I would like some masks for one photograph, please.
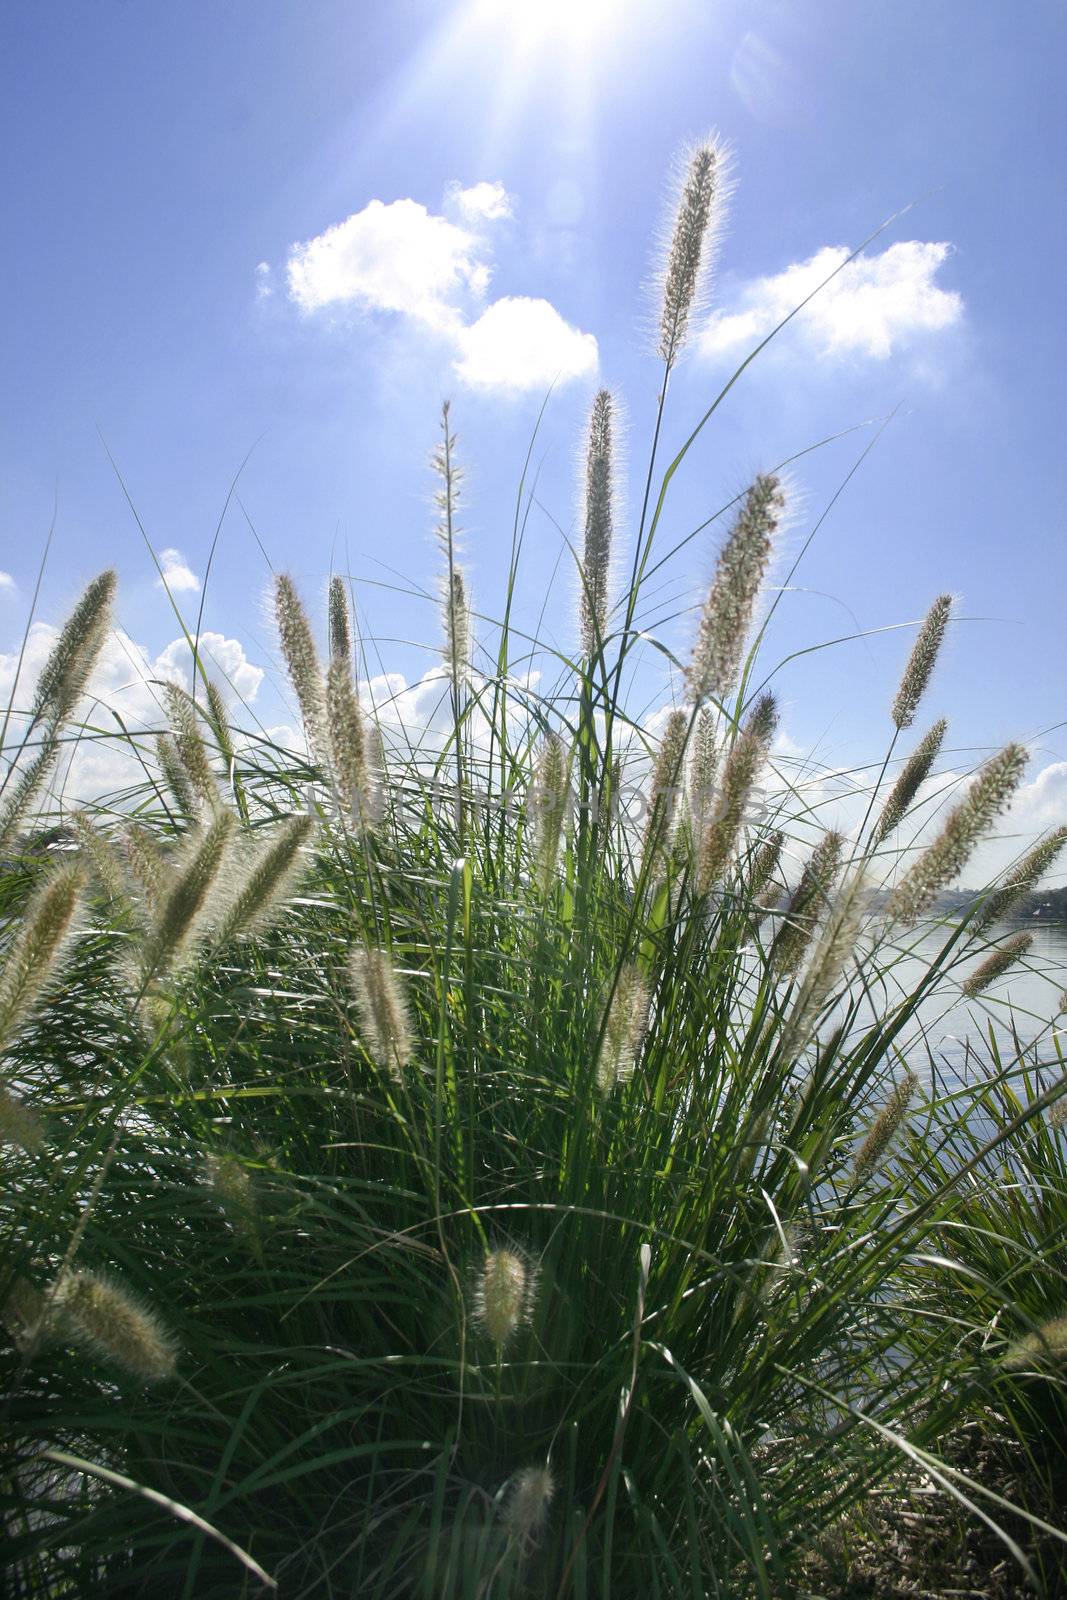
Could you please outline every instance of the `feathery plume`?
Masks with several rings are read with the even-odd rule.
[[[647,1029],[650,1003],[649,987],[636,966],[628,965],[619,972],[607,1011],[596,1068],[596,1083],[600,1092],[606,1095],[619,1083],[631,1075]]]
[[[367,740],[363,714],[352,678],[348,661],[335,658],[330,662],[326,683],[326,706],[331,758],[331,772],[340,802],[347,818],[359,826],[370,827],[376,819],[377,796],[367,760]]]
[[[888,797],[873,834],[873,844],[878,845],[899,825],[909,810],[921,786],[925,782],[940,751],[948,725],[946,719],[939,719],[930,729],[904,765]]]
[[[1060,827],[1033,848],[1009,873],[999,888],[989,895],[973,920],[972,929],[979,933],[1007,915],[1030,893],[1053,864],[1067,843],[1067,827]]]
[[[237,820],[231,811],[219,812],[208,824],[191,835],[160,901],[158,913],[142,950],[143,977],[148,978],[176,971],[190,958],[210,916],[213,894],[229,854]]]
[[[811,1040],[819,1015],[855,950],[867,897],[867,882],[861,870],[843,885],[813,952],[790,1015],[782,1032],[781,1053],[784,1058],[796,1060]]]
[[[539,890],[546,894],[553,881],[567,807],[569,766],[562,741],[553,731],[546,735],[536,764],[530,799],[532,833],[533,877]]]
[[[500,1352],[531,1315],[536,1285],[536,1271],[525,1256],[506,1248],[498,1248],[487,1253],[475,1287],[474,1304],[475,1318]]]
[[[218,787],[197,722],[197,708],[194,701],[179,685],[169,682],[162,687],[175,750],[197,803],[215,807],[219,804]]]
[[[190,817],[195,813],[197,806],[196,796],[174,739],[169,733],[159,733],[155,739],[156,754],[161,776],[178,812],[184,817]]]
[[[697,893],[705,896],[728,869],[736,849],[753,788],[766,757],[778,720],[773,696],[764,695],[756,704],[742,732],[735,739],[724,765],[721,796],[715,813],[706,826],[698,847],[697,874]]]
[[[715,575],[703,608],[688,674],[689,694],[699,703],[710,697],[722,700],[736,685],[753,613],[772,550],[773,537],[782,520],[785,498],[780,479],[774,475],[759,475],[744,496],[743,503],[718,560]]]
[[[702,708],[697,716],[694,728],[688,778],[689,819],[693,837],[699,838],[714,805],[713,793],[718,759],[714,717],[707,708]]]
[[[69,820],[77,835],[80,847],[100,887],[109,900],[120,903],[126,900],[127,892],[120,859],[110,842],[94,825],[88,813],[80,809],[69,813]]]
[[[60,740],[54,732],[50,731],[45,734],[35,755],[16,775],[12,790],[0,809],[0,859],[7,854],[33,800],[58,758],[60,751]]]
[[[69,716],[85,688],[110,627],[111,607],[117,583],[116,572],[107,569],[89,583],[66,622],[38,679],[31,715],[31,721],[45,720],[55,729]]]
[[[784,836],[780,831],[774,830],[764,839],[754,857],[749,879],[748,890],[750,900],[755,902],[767,886],[777,875],[784,843]]]
[[[887,920],[912,923],[930,909],[940,892],[957,877],[966,865],[974,848],[996,817],[1008,804],[1021,779],[1028,757],[1027,752],[1017,744],[1009,744],[982,768],[963,799],[951,811],[939,836],[926,849],[894,889],[886,909]]]
[[[872,1123],[853,1161],[853,1177],[857,1184],[866,1181],[881,1164],[903,1125],[910,1102],[918,1086],[918,1080],[914,1072],[909,1071],[894,1086],[889,1098]]]
[[[990,954],[962,984],[962,992],[969,998],[975,998],[1026,954],[1033,944],[1033,936],[1027,933],[1020,933],[1011,938]]]
[[[47,988],[75,930],[85,882],[85,874],[80,862],[53,867],[34,892],[11,939],[0,970],[0,1044],[8,1043],[31,1014]]]
[[[951,612],[952,596],[946,594],[938,597],[927,614],[903,673],[891,715],[898,730],[911,726],[919,702],[927,687],[940,651]]]
[[[329,583],[329,627],[331,664],[342,664],[351,673],[352,643],[348,599],[343,578],[334,574]]]
[[[1055,1130],[1063,1128],[1067,1123],[1067,1079],[1063,1079],[1060,1086],[1065,1090],[1050,1106],[1048,1119],[1050,1127]],[[1067,1009],[1067,990],[1061,997],[1059,1010],[1061,1015]]]
[[[124,842],[126,862],[139,890],[146,911],[151,914],[157,910],[173,883],[174,868],[161,849],[154,835],[145,826],[134,824],[127,831]]]
[[[1067,1361],[1067,1315],[1046,1322],[1033,1332],[1012,1343],[1001,1358],[1001,1364],[1007,1371],[1026,1371],[1057,1366]]]
[[[18,1146],[29,1152],[37,1151],[44,1139],[44,1128],[38,1116],[21,1100],[0,1084],[0,1143]]]
[[[9,1283],[6,1297],[0,1301],[0,1320],[7,1328],[17,1349],[23,1351],[31,1350],[45,1331],[46,1298],[36,1286],[20,1275],[16,1275]],[[53,1319],[49,1311],[49,1323]]]
[[[529,1466],[520,1470],[515,1476],[503,1513],[504,1524],[509,1540],[521,1547],[526,1547],[535,1541],[545,1521],[555,1488],[552,1472],[547,1466]]]
[[[471,640],[471,625],[470,606],[464,574],[461,568],[453,567],[450,576],[444,580],[443,614],[445,637],[443,654],[454,684],[458,687],[466,682],[469,672]]]
[[[724,214],[726,194],[726,151],[721,145],[709,139],[699,144],[692,152],[679,200],[671,241],[662,272],[662,301],[659,335],[659,352],[669,371],[684,348],[695,304],[701,299],[713,260],[715,241]]]
[[[650,867],[669,847],[676,811],[676,800],[681,781],[689,728],[689,714],[682,710],[676,710],[670,714],[663,732],[650,780],[644,842],[644,855]]]
[[[300,709],[309,746],[315,759],[322,759],[327,747],[323,681],[311,628],[291,576],[283,573],[275,577],[275,614],[281,648]]]
[[[839,870],[844,841],[840,833],[830,830],[812,852],[786,910],[784,921],[776,938],[771,953],[772,964],[784,975],[797,972],[810,942],[816,923],[828,903]]]
[[[262,842],[257,838],[255,852],[245,877],[228,905],[214,936],[220,945],[239,934],[261,930],[280,914],[284,902],[305,869],[299,853],[310,840],[314,825],[312,816],[304,814],[289,818],[273,828]]]
[[[614,512],[613,398],[609,390],[603,388],[595,395],[589,421],[584,494],[584,543],[581,574],[580,616],[582,649],[587,657],[594,656],[603,639],[607,625],[608,591],[612,548]]]
[[[378,1066],[399,1082],[414,1052],[407,1004],[399,976],[383,951],[359,946],[350,955],[350,975],[365,1047]]]
[[[234,1154],[209,1152],[204,1156],[203,1171],[204,1181],[213,1192],[223,1214],[238,1233],[246,1232],[251,1228],[255,1205],[251,1178],[241,1161]]]
[[[208,678],[205,689],[206,699],[205,715],[213,733],[220,756],[224,763],[228,777],[232,780],[236,757],[231,735],[228,714],[222,694],[214,680]]]
[[[63,1276],[55,1292],[53,1304],[67,1330],[97,1353],[146,1382],[160,1381],[173,1375],[176,1364],[176,1346],[155,1314],[139,1303],[114,1279],[88,1271],[77,1271]]]

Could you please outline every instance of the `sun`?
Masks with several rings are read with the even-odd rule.
[[[614,34],[617,28],[625,25],[627,14],[633,10],[633,0],[473,0],[471,9],[477,21],[507,31],[516,54],[530,54],[548,48],[584,54]]]

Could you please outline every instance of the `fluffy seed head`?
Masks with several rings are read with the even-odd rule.
[[[770,558],[775,533],[781,522],[786,499],[778,476],[760,474],[746,493],[740,510],[719,557],[716,572],[702,611],[688,676],[690,694],[697,703],[711,697],[722,700],[736,685],[754,608]]]
[[[196,796],[174,739],[170,734],[160,733],[155,740],[156,753],[161,777],[179,814],[184,817],[190,817],[195,813],[197,805]]]
[[[124,841],[125,858],[131,874],[139,889],[145,910],[150,914],[157,912],[173,882],[174,870],[170,861],[166,858],[153,834],[145,826],[134,824],[127,831]]]
[[[750,898],[754,903],[777,875],[784,843],[784,835],[776,830],[770,833],[760,846],[754,857],[749,880],[748,891]]]
[[[531,1265],[523,1255],[506,1248],[498,1248],[487,1253],[475,1288],[475,1316],[499,1353],[531,1315],[536,1275]]]
[[[909,1104],[918,1086],[918,1080],[915,1074],[909,1071],[895,1085],[889,1098],[871,1125],[853,1161],[853,1175],[857,1183],[863,1182],[878,1169],[903,1125]]]
[[[645,858],[650,864],[668,848],[675,819],[677,795],[681,784],[689,729],[689,714],[682,709],[670,713],[663,733],[650,780],[644,842]]]
[[[985,959],[962,985],[962,992],[969,998],[975,998],[993,982],[1008,970],[1027,953],[1033,942],[1032,934],[1021,933],[1009,939]]]
[[[1067,1361],[1067,1316],[1050,1320],[1035,1331],[1014,1342],[1001,1358],[1001,1364],[1007,1371],[1043,1370],[1060,1367]]]
[[[713,792],[718,759],[714,717],[707,708],[702,708],[697,716],[694,728],[687,783],[690,824],[694,838],[699,838],[713,806]]]
[[[791,1013],[782,1034],[781,1053],[786,1060],[796,1060],[810,1041],[820,1014],[855,950],[868,895],[868,888],[863,872],[857,872],[841,889],[811,956]]]
[[[364,1045],[378,1066],[399,1082],[413,1054],[413,1044],[407,1004],[400,979],[384,951],[359,946],[351,952],[350,974]]]
[[[11,790],[0,809],[0,859],[6,855],[15,841],[17,833],[34,799],[58,759],[61,746],[56,732],[47,730],[33,758],[22,766],[14,778]]]
[[[915,921],[929,910],[940,892],[956,878],[966,865],[976,845],[995,819],[1007,806],[1022,777],[1028,758],[1026,750],[1016,744],[1009,744],[981,769],[964,798],[950,813],[940,834],[918,859],[893,891],[886,909],[887,920],[907,923]]]
[[[585,471],[583,518],[584,534],[580,612],[582,649],[587,657],[592,657],[600,646],[606,629],[614,515],[613,399],[609,390],[602,389],[595,396],[589,421]]]
[[[87,862],[101,889],[112,902],[123,902],[127,896],[120,858],[110,842],[94,825],[88,813],[77,810],[70,813],[70,821],[77,835],[80,847],[84,852]]]
[[[782,974],[791,974],[797,971],[810,942],[817,921],[828,904],[840,865],[844,839],[840,833],[830,830],[812,852],[786,910],[784,922],[775,941],[772,953],[773,963]]]
[[[938,596],[927,614],[904,671],[892,710],[892,718],[898,729],[904,729],[912,724],[917,706],[928,685],[942,644],[951,613],[952,595]]]
[[[147,978],[178,971],[192,956],[197,942],[211,920],[213,892],[218,886],[228,859],[236,827],[235,815],[228,810],[219,812],[207,825],[191,834],[160,900],[158,912],[143,948],[143,976]]]
[[[553,881],[566,813],[568,796],[569,764],[562,741],[556,733],[550,731],[545,736],[537,762],[530,797],[533,869],[534,881],[541,892],[546,894]]]
[[[206,716],[228,775],[232,777],[236,756],[232,740],[228,714],[222,694],[214,680],[208,679],[206,685]]]
[[[548,1466],[529,1466],[516,1473],[504,1510],[503,1519],[509,1539],[520,1546],[528,1544],[535,1540],[545,1521],[555,1489],[553,1476]]]
[[[606,1095],[620,1082],[632,1074],[648,1025],[650,996],[647,983],[636,967],[629,965],[620,970],[607,1010],[596,1068],[597,1088]]]
[[[238,935],[262,930],[280,915],[285,901],[306,869],[306,863],[300,856],[312,837],[314,822],[310,815],[303,814],[289,818],[257,838],[255,849],[215,934],[216,940],[221,943]]]
[[[325,710],[322,676],[310,625],[291,576],[283,573],[275,577],[275,615],[281,648],[300,709],[309,745],[316,759],[322,759],[326,748]]]
[[[329,588],[329,623],[331,663],[342,665],[350,672],[352,659],[352,640],[348,599],[343,578],[336,574],[331,578]]]
[[[708,139],[697,146],[689,158],[665,263],[661,269],[662,297],[659,331],[659,353],[670,370],[684,348],[695,304],[702,298],[713,261],[716,238],[723,219],[728,186],[726,182],[726,152],[719,143]]]
[[[1062,1079],[1060,1087],[1065,1090],[1051,1105],[1048,1118],[1050,1127],[1057,1130],[1067,1125],[1067,1079]],[[1067,1010],[1067,990],[1060,998],[1060,1015]]]
[[[925,782],[940,751],[948,727],[946,719],[938,719],[905,763],[888,797],[873,836],[873,843],[878,844],[893,832],[908,812],[921,786]]]
[[[45,1136],[43,1124],[34,1112],[0,1083],[0,1143],[18,1146],[29,1152],[37,1150],[43,1142]]]
[[[450,573],[444,578],[442,608],[445,637],[443,655],[451,677],[457,687],[465,683],[468,679],[471,648],[471,618],[470,603],[464,573],[460,567],[453,566]]]
[[[53,868],[34,891],[7,948],[0,971],[0,1046],[9,1043],[43,997],[75,931],[85,883],[85,874],[80,862]]]
[[[1019,902],[1034,889],[1040,880],[1051,867],[1067,843],[1067,827],[1060,827],[1030,851],[1007,876],[1001,886],[988,897],[973,921],[972,927],[980,933],[994,922],[1008,915]]]
[[[328,669],[326,685],[326,706],[330,748],[331,774],[340,804],[347,819],[357,826],[370,827],[377,818],[377,787],[369,769],[365,723],[347,659],[333,658]]]
[[[53,1302],[66,1330],[101,1356],[146,1382],[160,1381],[173,1375],[176,1363],[176,1349],[173,1341],[153,1312],[141,1305],[115,1280],[93,1272],[77,1271],[64,1276],[56,1290]]]
[[[767,694],[757,702],[743,730],[735,739],[725,763],[720,797],[715,811],[705,828],[697,849],[697,893],[704,896],[723,877],[732,862],[755,784],[767,755],[777,722],[777,714],[773,697]]]
[[[199,729],[195,702],[179,685],[168,682],[163,687],[163,694],[173,738],[174,747],[197,803],[211,807],[217,806],[219,802],[218,786],[208,758],[207,749]]]
[[[110,627],[111,609],[118,578],[113,570],[107,570],[92,580],[83,593],[63,628],[38,680],[31,714],[34,722],[41,718],[55,728],[69,716],[85,688]]]

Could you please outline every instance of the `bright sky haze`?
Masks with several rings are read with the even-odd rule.
[[[201,621],[219,670],[268,727],[291,722],[264,602],[271,566],[291,570],[320,618],[327,574],[349,572],[379,670],[417,685],[436,650],[431,454],[447,396],[465,469],[464,548],[478,612],[499,615],[519,476],[542,405],[518,621],[572,649],[576,463],[591,395],[607,383],[627,414],[626,505],[634,522],[661,373],[654,351],[656,241],[670,220],[670,171],[689,142],[714,128],[732,149],[735,187],[709,298],[670,389],[664,465],[750,348],[889,217],[896,218],[744,373],[678,474],[663,529],[664,547],[681,541],[760,471],[790,458],[796,507],[777,577],[831,503],[768,635],[766,666],[818,642],[895,627],[792,662],[778,677],[787,747],[830,769],[879,760],[889,738],[888,707],[916,622],[940,591],[958,594],[957,619],[924,712],[950,716],[950,762],[962,772],[1008,738],[1024,738],[1034,757],[1012,827],[1026,835],[1067,818],[1062,269],[1065,11],[1055,0],[893,0],[390,0],[218,0],[48,0],[7,6],[0,27],[6,247],[0,260],[6,319],[0,437],[0,687],[6,699],[46,537],[55,528],[37,608],[37,653],[88,577],[117,565],[124,641],[107,659],[105,690],[185,671],[188,655],[127,495],[187,618]],[[684,657],[724,528],[720,520],[686,543],[663,577],[663,638]],[[652,710],[673,692],[666,667],[640,688]],[[127,694],[131,716],[150,717],[153,696],[141,686]]]

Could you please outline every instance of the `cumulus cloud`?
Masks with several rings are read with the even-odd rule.
[[[161,588],[166,587],[172,592],[199,591],[200,587],[199,579],[187,564],[183,555],[178,549],[171,547],[160,551],[159,560],[162,570],[161,576],[156,580],[156,586]]]
[[[461,379],[474,387],[520,390],[546,387],[554,381],[565,381],[597,371],[598,353],[596,338],[571,326],[547,300],[524,297],[504,297],[492,303],[473,324],[463,329],[458,338],[459,353],[454,368]]]
[[[14,593],[16,590],[16,585],[12,576],[4,571],[0,570],[0,593]]]
[[[921,336],[957,325],[963,314],[963,299],[957,291],[942,289],[935,280],[951,249],[949,244],[914,240],[895,243],[879,254],[863,255],[846,266],[848,248],[826,246],[808,260],[793,263],[780,273],[755,279],[742,287],[731,307],[714,313],[701,332],[699,346],[706,357],[735,356],[759,341],[839,267],[843,270],[817,294],[796,320],[797,335],[822,356],[858,355],[881,360]]]
[[[144,780],[143,768],[127,744],[117,736],[124,727],[136,739],[163,726],[160,683],[172,681],[190,689],[192,680],[189,646],[184,638],[173,640],[157,655],[117,629],[108,636],[84,696],[72,718],[98,736],[79,738],[68,767],[62,774],[63,791],[69,801],[88,801]],[[240,641],[207,631],[199,640],[203,659],[228,703],[253,700],[263,679],[265,670],[248,661]],[[6,703],[19,678],[14,707],[24,712],[32,700],[36,680],[57,639],[59,629],[40,620],[31,625],[20,670],[18,652],[0,653],[0,701]]]
[[[364,208],[309,241],[292,246],[287,267],[290,298],[308,314],[345,304],[370,313],[390,313],[427,327],[453,346],[455,376],[471,386],[516,392],[582,376],[596,370],[598,356],[596,338],[570,325],[555,307],[543,299],[507,296],[483,305],[492,274],[486,226],[511,215],[511,200],[502,183],[483,181],[466,188],[454,183],[446,192],[446,204],[460,222],[433,213],[413,199],[371,200]]]
[[[511,199],[503,184],[498,181],[483,181],[465,188],[454,182],[446,189],[446,200],[473,223],[479,220],[493,221],[511,217],[513,213]]]
[[[455,299],[465,289],[481,295],[489,283],[489,266],[479,258],[480,248],[476,235],[412,200],[402,199],[387,203],[376,200],[308,242],[294,246],[287,265],[290,295],[306,312],[347,301],[365,308],[407,314],[440,329],[454,326],[458,315]]]

